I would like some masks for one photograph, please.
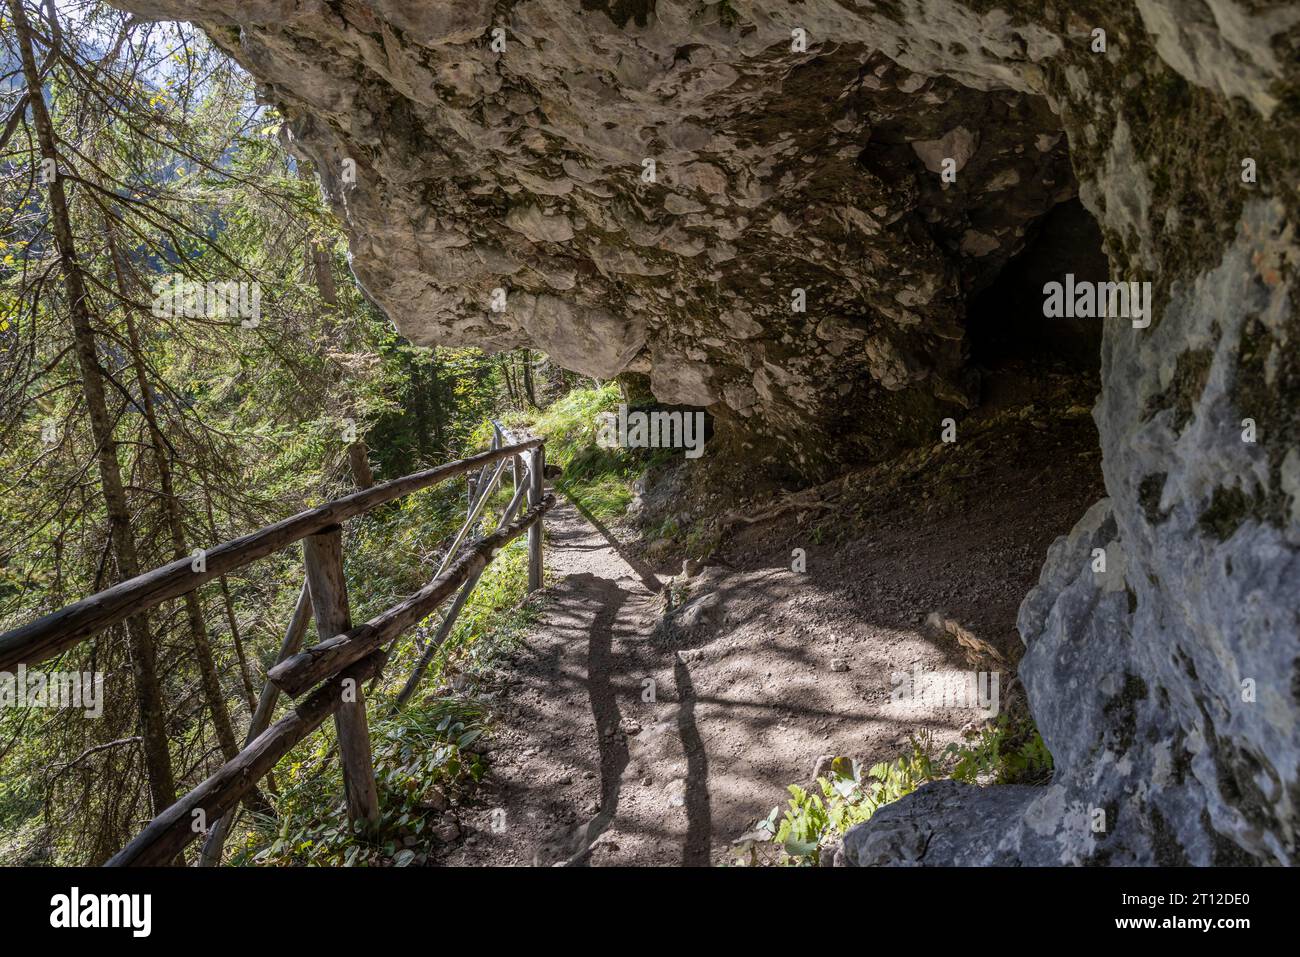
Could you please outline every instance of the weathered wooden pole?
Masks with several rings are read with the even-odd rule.
[[[201,831],[197,824],[202,819],[219,819],[232,811],[240,800],[293,748],[339,708],[346,688],[359,685],[380,672],[386,659],[385,653],[380,651],[334,676],[258,737],[235,758],[158,816],[130,843],[107,862],[107,866],[164,865],[173,860]]]
[[[541,588],[543,579],[543,521],[539,520],[529,528],[528,536],[529,568],[528,576],[529,580],[528,589],[531,593]],[[531,453],[529,475],[530,483],[529,508],[537,507],[543,502],[544,494],[545,444],[537,446]]]
[[[334,714],[342,767],[348,815],[354,828],[369,829],[379,822],[378,799],[365,706],[364,690],[358,682],[348,682],[341,688],[342,704]],[[349,603],[344,575],[341,526],[333,526],[304,539],[304,556],[307,576],[319,638],[325,641],[352,630]]]
[[[525,516],[498,529],[468,549],[447,569],[418,591],[374,618],[344,634],[332,637],[288,658],[268,671],[268,678],[284,692],[295,697],[304,694],[324,680],[388,644],[433,612],[472,576],[483,569],[505,545],[531,528],[554,503],[554,496],[549,496],[538,509],[530,509]]]
[[[298,652],[312,612],[309,584],[303,583],[277,658],[277,663]],[[268,680],[264,686],[245,738],[245,747],[252,743],[270,724],[281,690]],[[233,812],[223,816],[211,828],[204,842],[198,864],[205,867],[220,865],[224,844],[236,816]]]
[[[411,493],[508,458],[543,441],[537,437],[513,447],[495,449],[396,479],[318,506],[234,540],[206,549],[206,572],[196,572],[189,556],[139,575],[11,631],[0,634],[0,671],[12,671],[19,663],[32,666],[78,644],[87,637],[189,591],[319,531]]]

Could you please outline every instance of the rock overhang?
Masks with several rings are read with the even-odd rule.
[[[1150,328],[1106,322],[1097,419],[1108,496],[1056,545],[1020,614],[1029,704],[1059,758],[1052,788],[1037,793],[944,790],[923,827],[947,830],[941,862],[1295,862],[1295,795],[1300,792],[1300,705],[1287,664],[1300,660],[1293,600],[1300,587],[1300,367],[1292,358],[1300,328],[1295,295],[1300,12],[1295,4],[1196,0],[1037,2],[898,0],[873,4],[534,0],[514,4],[251,0],[115,0],[144,15],[194,19],[256,75],[285,114],[294,149],[314,164],[351,237],[356,276],[412,340],[508,349],[529,343],[590,374],[641,373],[663,401],[708,405],[733,429],[776,438],[796,463],[834,447],[850,457],[928,433],[971,398],[964,306],[1017,251],[1034,219],[1076,193],[1098,222],[1114,279],[1152,282],[1156,303]],[[904,801],[848,844],[851,851],[876,833],[892,856],[889,830],[931,798]],[[1098,581],[1088,567],[1096,547],[1122,558],[1123,589]],[[962,830],[990,801],[1001,809],[986,834]],[[959,168],[947,189],[934,167],[950,157]],[[1244,446],[1240,422],[1257,419],[1261,439]],[[1080,824],[1101,804],[1109,831]],[[791,49],[794,29],[805,30],[807,50]],[[807,312],[790,309],[794,289],[805,294]],[[344,159],[356,162],[355,183],[342,179]]]
[[[531,0],[500,11],[495,3],[123,1],[140,14],[193,18],[255,75],[284,114],[291,147],[314,166],[350,237],[354,272],[372,298],[416,343],[539,348],[570,369],[605,379],[625,371],[646,373],[660,401],[708,406],[725,420],[774,437],[797,459],[820,422],[838,420],[846,458],[918,436],[944,409],[959,410],[974,398],[965,364],[964,299],[1021,248],[1028,225],[1076,190],[1060,120],[1053,114],[1042,64],[1062,51],[1065,37],[1007,14],[919,0],[867,9],[821,0],[800,4]],[[943,182],[935,167],[950,151],[957,165],[957,182]]]

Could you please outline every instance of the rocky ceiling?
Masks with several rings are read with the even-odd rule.
[[[1075,193],[1099,222],[1113,279],[1152,282],[1155,310],[1147,329],[1118,318],[1104,322],[1098,423],[1108,493],[1053,550],[1019,620],[1027,650],[1020,674],[1058,770],[1050,788],[918,792],[852,834],[843,856],[855,863],[1139,863],[1295,862],[1300,818],[1300,321],[1295,304],[1300,5],[1266,0],[438,0],[114,0],[143,16],[194,20],[257,77],[285,116],[293,147],[314,164],[350,235],[355,275],[410,339],[424,343],[538,347],[569,368],[605,378],[623,371],[645,374],[660,400],[710,406],[730,432],[807,468],[830,448],[849,458],[929,433],[970,400],[965,304],[1020,247],[1033,220]],[[1093,548],[1114,556],[1106,578],[1090,571]],[[1241,440],[1245,417],[1258,424],[1258,441]],[[806,312],[791,309],[795,288],[806,291]],[[942,181],[943,159],[954,160],[956,182]],[[1096,807],[1106,810],[1106,830],[1091,827]]]
[[[285,112],[294,148],[313,162],[351,237],[355,276],[410,339],[423,344],[540,348],[565,367],[605,379],[626,371],[644,373],[661,401],[706,406],[730,421],[756,419],[754,431],[783,439],[791,459],[802,456],[810,431],[836,431],[876,452],[881,444],[933,427],[941,409],[969,406],[975,384],[964,366],[964,301],[1022,247],[1028,224],[1076,191],[1063,133],[1039,65],[1089,33],[1082,20],[1064,32],[939,4],[849,6],[827,1],[758,4],[544,0],[529,2],[143,2],[126,4],[139,13],[195,17],[265,85],[267,97]],[[951,159],[956,182],[942,181],[943,159]],[[493,310],[496,289],[506,291],[505,310]]]

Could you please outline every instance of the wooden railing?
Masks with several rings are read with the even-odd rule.
[[[363,686],[380,675],[397,639],[460,589],[397,698],[397,707],[408,700],[488,564],[507,543],[528,532],[529,592],[542,585],[542,517],[555,500],[544,494],[545,445],[543,438],[516,439],[495,422],[491,450],[342,497],[206,551],[204,564],[181,560],[144,573],[0,636],[0,672],[46,660],[101,631],[301,540],[306,578],[280,649],[252,717],[243,749],[197,787],[156,816],[144,830],[108,861],[108,866],[168,864],[199,836],[206,836],[199,863],[217,864],[237,806],[288,752],[331,716],[335,721],[348,815],[355,829],[371,828],[380,817]],[[470,475],[466,520],[452,541],[436,574],[422,589],[367,622],[353,626],[344,575],[341,522],[396,499],[466,473]],[[516,489],[495,530],[464,547],[480,524],[488,498],[510,464]],[[273,724],[269,722],[282,692],[297,700],[294,708]],[[300,648],[311,617],[316,619],[318,643]]]

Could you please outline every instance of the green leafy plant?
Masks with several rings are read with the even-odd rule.
[[[603,448],[595,443],[602,413],[614,411],[622,400],[621,391],[614,382],[595,389],[574,389],[550,405],[531,426],[534,431],[547,437],[547,461],[564,469],[563,474],[556,484],[590,514],[599,520],[611,520],[623,516],[632,500],[631,484],[646,467],[643,451],[618,448]]]
[[[371,696],[372,751],[382,813],[377,827],[365,834],[352,831],[339,796],[342,787],[331,734],[327,732],[303,743],[290,757],[287,770],[277,772],[280,792],[272,798],[274,814],[255,815],[242,838],[231,842],[233,863],[262,865],[401,866],[422,863],[437,830],[455,818],[457,807],[474,800],[472,792],[487,768],[475,745],[487,731],[487,713],[474,696],[480,680],[503,650],[511,648],[537,615],[535,603],[527,601],[527,541],[521,538],[507,545],[489,565],[432,662],[414,698],[401,710],[390,712],[391,701],[421,652],[409,637],[398,644],[377,692]],[[429,551],[435,543],[445,542],[463,519],[463,503],[454,488],[446,485],[409,497],[378,516],[357,521],[350,538],[349,579],[369,585],[356,589],[358,614],[375,612],[426,581],[437,552]],[[483,514],[486,527],[494,527],[509,498],[510,489],[498,489]],[[420,625],[427,631],[438,626],[436,613]],[[466,679],[456,693],[448,685],[453,677]]]
[[[947,752],[954,762],[949,775],[952,779],[970,784],[1043,784],[1050,778],[1053,768],[1052,757],[1032,720],[1026,712],[1014,717],[1005,713],[998,716],[992,725],[966,734],[967,743],[949,745]]]
[[[924,732],[912,739],[912,753],[894,761],[874,765],[865,771],[859,762],[839,756],[832,762],[829,776],[817,778],[816,792],[794,785],[788,787],[791,798],[783,814],[777,807],[756,828],[753,834],[742,840],[741,853],[757,859],[754,837],[765,839],[780,850],[773,863],[796,866],[818,865],[823,847],[834,842],[850,828],[869,819],[881,807],[898,799],[937,777],[931,736]]]
[[[790,799],[784,811],[778,806],[735,846],[737,861],[742,864],[817,865],[825,848],[836,843],[850,828],[871,818],[880,808],[905,796],[928,782],[948,778],[969,784],[1042,784],[1051,778],[1053,759],[1027,711],[1012,715],[1002,714],[992,724],[965,734],[965,743],[953,743],[936,755],[932,733],[922,732],[911,739],[911,752],[891,762],[875,764],[864,772],[859,762],[840,756],[832,762],[829,776],[819,777],[813,790],[790,784]]]
[[[483,711],[473,700],[442,698],[375,720],[372,715],[372,746],[381,813],[378,825],[366,835],[352,831],[339,796],[341,784],[330,737],[321,736],[311,750],[292,762],[280,776],[280,792],[274,801],[275,816],[257,814],[233,856],[234,863],[265,865],[358,866],[407,866],[417,857],[407,846],[426,847],[433,842],[431,837],[459,791],[480,779],[486,769],[481,757],[469,749],[484,732]]]

